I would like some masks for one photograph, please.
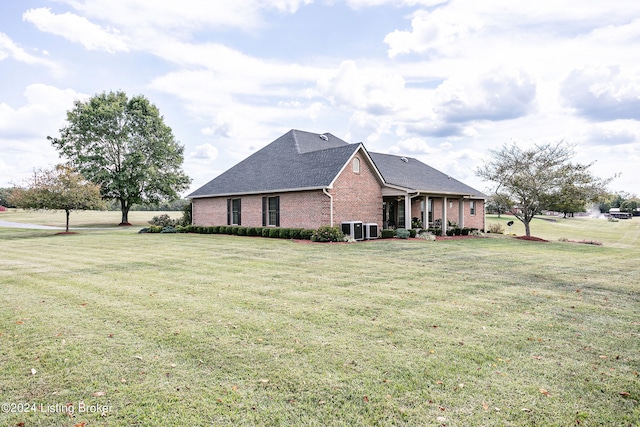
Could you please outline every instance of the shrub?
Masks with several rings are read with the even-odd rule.
[[[285,239],[289,239],[291,234],[291,230],[288,228],[281,228],[280,230],[279,237]]]
[[[151,226],[148,228],[150,233],[159,233],[161,232],[163,227],[161,226],[157,226],[157,225],[155,226]]]
[[[227,234],[227,231],[228,227],[226,226],[219,226],[218,229],[218,233],[221,234]]]
[[[220,232],[220,226],[214,226],[210,227],[210,234],[219,234]]]
[[[408,230],[410,234],[411,239],[412,238],[415,238],[417,234],[417,230],[415,229],[411,229],[409,230]]]
[[[502,225],[498,223],[493,223],[489,225],[488,230],[489,233],[502,234],[504,233],[504,229]]]
[[[384,239],[393,238],[395,235],[395,230],[391,229],[383,229],[381,232],[381,238]]]
[[[280,229],[278,228],[270,228],[271,229],[268,229],[270,238],[279,238],[280,236]]]
[[[262,237],[269,237],[270,235],[270,228],[263,228],[261,233]]]
[[[315,231],[313,230],[307,229],[303,229],[300,233],[300,239],[305,240],[311,240],[311,238]]]
[[[227,230],[227,234],[232,235],[238,235],[239,226],[229,226]]]
[[[140,229],[138,233],[140,234],[143,233],[150,233],[149,228],[150,227],[147,227]]]
[[[247,228],[245,227],[238,227],[237,231],[237,235],[240,236],[246,236],[247,234]]]
[[[449,236],[453,236],[454,234],[454,229],[449,229],[446,231],[446,235]]]
[[[246,231],[246,235],[249,236],[255,236],[257,235],[256,228],[254,227],[248,227]]]
[[[169,226],[174,226],[176,223],[176,221],[170,218],[168,214],[160,214],[162,215],[152,217],[152,220],[148,221],[149,224],[156,226],[164,227]]]
[[[301,239],[301,234],[303,230],[304,229],[299,229],[295,228],[290,230],[290,238],[293,239]]]
[[[339,242],[343,240],[344,234],[340,228],[336,226],[332,227],[328,226],[323,226],[314,231],[310,239],[315,242]]]
[[[462,232],[461,228],[457,227],[454,227],[453,229],[454,235],[459,236],[461,235],[461,230]]]
[[[409,238],[410,234],[409,230],[408,230],[404,228],[399,228],[395,230],[395,236],[398,238],[405,239]]]
[[[436,241],[436,236],[428,232],[422,232],[424,233],[420,233],[417,237],[424,240],[429,241]]]
[[[160,232],[163,233],[177,233],[177,231],[175,227],[171,226],[166,226],[162,228]]]
[[[465,236],[470,234],[471,229],[466,227],[461,229],[461,235]]]

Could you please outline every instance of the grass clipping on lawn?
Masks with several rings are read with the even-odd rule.
[[[86,232],[78,235],[53,237],[32,230],[13,233],[2,259],[0,305],[0,402],[15,404],[0,412],[0,424],[38,426],[277,425],[637,425],[640,421],[640,301],[638,285],[637,251],[560,243],[537,245],[513,239],[468,239],[418,244],[395,239],[355,245],[299,245],[286,241],[214,235],[139,235],[122,230]],[[18,404],[35,404],[36,412],[18,411]]]

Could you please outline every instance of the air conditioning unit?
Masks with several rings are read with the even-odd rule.
[[[362,221],[347,221],[341,223],[342,232],[346,235],[350,235],[353,239],[358,240],[364,240],[364,232],[363,225]]]
[[[379,236],[378,228],[378,224],[374,223],[366,223],[364,224],[363,224],[365,231],[365,238],[368,240],[373,239],[377,239]]]

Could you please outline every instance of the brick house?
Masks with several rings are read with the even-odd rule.
[[[296,130],[291,130],[187,196],[193,203],[193,224],[201,226],[222,225],[239,225],[251,227],[281,227],[314,229],[324,225],[339,225],[343,222],[353,220],[376,224],[383,228],[411,228],[412,217],[420,220],[424,227],[450,221],[461,227],[485,229],[484,207],[485,195],[480,192],[413,158],[368,152],[362,143],[350,144],[330,134],[317,134]]]

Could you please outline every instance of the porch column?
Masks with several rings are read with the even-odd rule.
[[[411,227],[411,221],[412,217],[411,208],[411,199],[409,194],[408,192],[405,196],[405,229],[410,229]]]
[[[423,223],[423,228],[428,229],[429,227],[429,196],[425,196],[424,199]]]
[[[460,228],[464,228],[464,198],[460,198],[459,203],[459,215],[458,227]]]
[[[446,231],[448,226],[447,213],[447,204],[448,200],[446,196],[443,196],[443,210],[442,215],[443,213],[442,224],[442,228],[441,233],[442,236],[446,236]]]

